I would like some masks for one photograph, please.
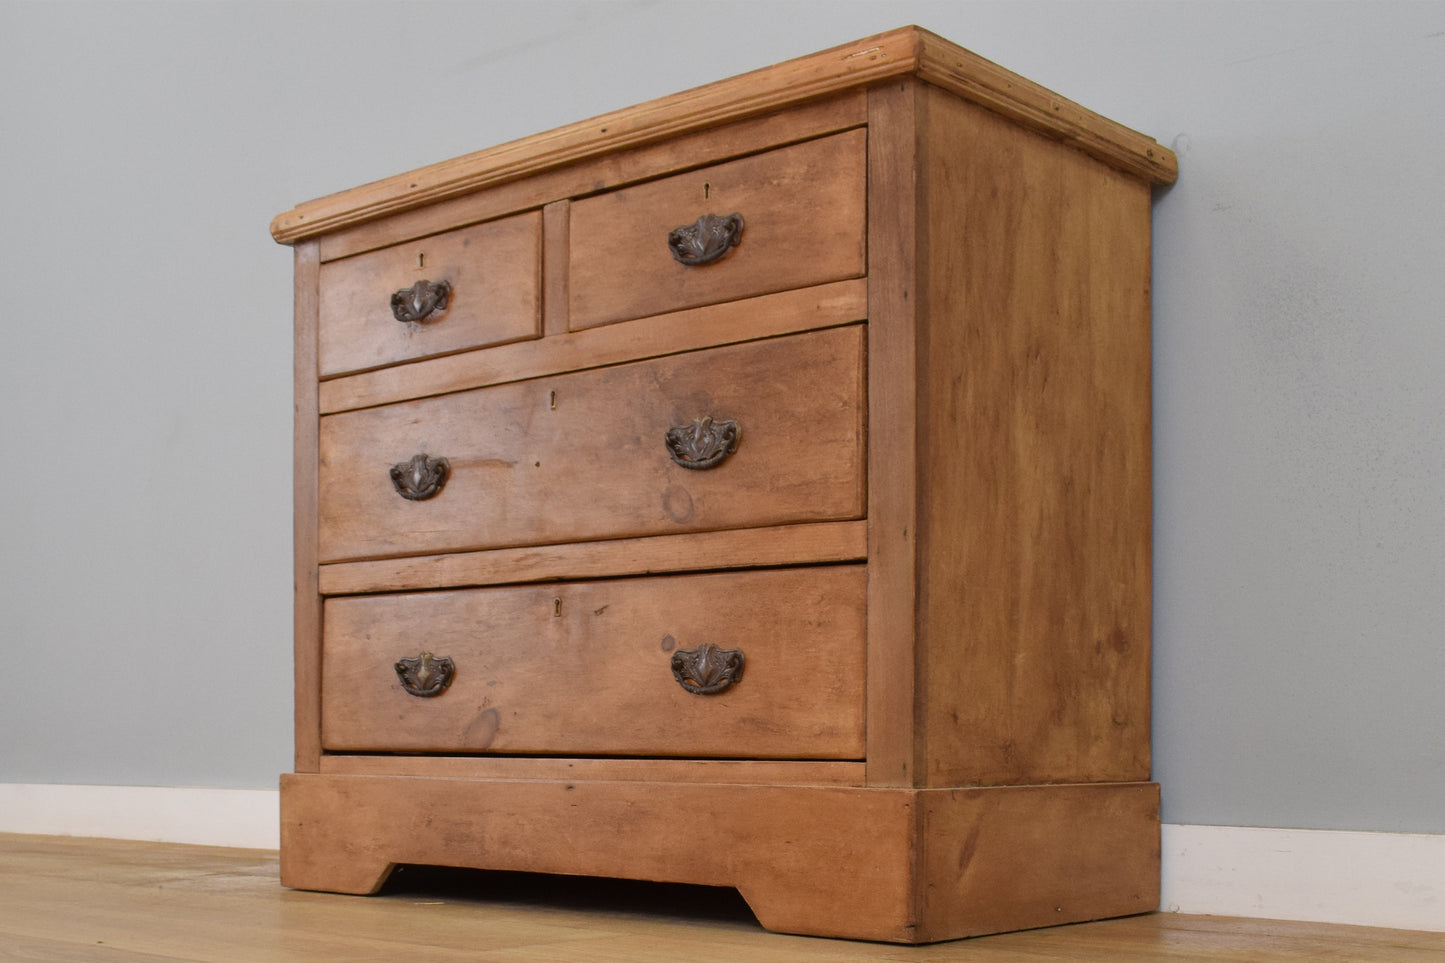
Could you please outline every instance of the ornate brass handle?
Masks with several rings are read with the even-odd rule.
[[[445,311],[448,305],[452,286],[446,281],[436,281],[420,280],[409,288],[398,290],[391,297],[391,309],[396,320],[400,322],[420,322],[433,314]]]
[[[402,658],[395,663],[394,668],[405,691],[414,696],[421,697],[434,697],[440,695],[451,684],[455,671],[455,664],[450,657],[436,657],[428,652],[422,652],[417,658]]]
[[[739,649],[723,649],[710,643],[705,643],[695,650],[679,650],[672,655],[671,666],[676,681],[689,692],[704,695],[722,692],[740,680],[743,671],[745,659],[743,651]]]
[[[410,461],[396,464],[390,470],[390,475],[396,490],[401,496],[409,500],[426,500],[438,494],[444,486],[449,476],[449,461],[445,458],[432,458],[424,454],[416,454]]]
[[[690,266],[706,264],[719,259],[740,242],[744,221],[740,214],[734,213],[725,217],[707,213],[698,218],[693,224],[676,228],[668,234],[668,246],[674,258],[680,263]]]
[[[674,462],[682,467],[696,470],[709,469],[715,467],[736,451],[741,435],[740,425],[736,421],[728,420],[718,422],[709,417],[704,417],[686,425],[673,426],[666,433],[665,442],[670,456]]]

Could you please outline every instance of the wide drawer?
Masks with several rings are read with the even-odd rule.
[[[577,328],[863,275],[865,271],[865,212],[866,144],[863,130],[855,130],[576,201],[570,213],[570,327]],[[720,218],[741,215],[741,233],[733,225],[717,228],[724,235],[732,232],[738,242],[714,261],[684,263],[675,257],[668,238],[675,229],[687,228],[709,213]]]
[[[323,746],[334,751],[545,753],[825,759],[860,758],[863,752],[866,570],[857,565],[341,598],[325,602],[322,700]],[[427,666],[438,674],[437,657],[451,660],[451,682],[436,695],[413,695],[439,679],[398,671],[400,659],[419,659],[424,652],[434,658]],[[692,661],[704,646],[715,646],[709,661],[736,670],[704,678]],[[694,689],[723,684],[722,690],[700,695],[677,681],[678,670]]]
[[[327,263],[320,267],[319,334],[319,373],[324,377],[481,346],[537,337],[540,332],[540,213],[531,212]]]
[[[855,325],[326,416],[320,421],[318,555],[326,561],[854,518],[864,514],[863,327]],[[666,437],[674,427],[686,435],[715,431],[729,421],[738,427],[736,450],[711,468],[687,468],[675,462]],[[448,463],[440,490],[427,498],[406,497],[399,488],[411,483],[441,458]]]

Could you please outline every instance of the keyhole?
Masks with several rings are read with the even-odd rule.
[[[549,391],[549,406],[551,410],[556,410],[556,394],[555,390]]]
[[[553,617],[561,617],[561,611],[562,601],[560,597],[554,597],[553,604],[554,609],[553,613]]]
[[[710,182],[705,182],[704,187],[704,199],[708,200],[710,196]]]
[[[417,269],[424,269],[424,252],[419,252],[417,260]]]

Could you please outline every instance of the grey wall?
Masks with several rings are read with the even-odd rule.
[[[0,710],[0,781],[269,787],[290,762],[290,257],[266,235],[270,216],[304,199],[915,21],[1178,150],[1181,180],[1156,198],[1156,587],[1155,760],[1169,822],[1445,832],[1445,710],[1445,453],[1445,186],[1437,171],[1445,149],[1445,4],[650,2],[452,3],[0,3],[0,448],[7,462],[0,511],[0,646],[8,669]]]

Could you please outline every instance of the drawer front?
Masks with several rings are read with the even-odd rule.
[[[323,377],[487,345],[540,336],[540,213],[533,212],[323,264],[320,270],[319,334],[319,370]],[[443,305],[439,285],[446,285]]]
[[[323,743],[328,750],[587,754],[826,759],[861,758],[864,749],[865,575],[863,565],[481,589],[332,599],[324,604]],[[674,656],[685,667],[705,645],[743,653],[735,681],[726,670],[708,678],[722,690],[702,695],[683,687],[674,674]],[[450,682],[437,696],[412,695],[395,665],[425,652],[452,662]],[[712,664],[736,667],[738,659],[712,652]],[[408,684],[424,688],[413,673]]]
[[[578,201],[570,207],[570,324],[572,329],[864,275],[865,271],[865,212],[866,144],[863,130],[855,130]],[[723,218],[739,213],[743,222],[735,244],[715,261],[681,263],[668,245],[670,232],[693,225],[706,213]],[[718,229],[724,238],[714,249],[726,247],[731,226]],[[692,248],[697,262],[708,255]]]
[[[326,416],[320,425],[318,550],[325,561],[856,518],[864,513],[863,327],[855,325]],[[708,435],[710,429],[735,422],[739,435],[734,451],[711,468],[687,468],[674,461],[667,439],[672,427],[689,436]],[[424,477],[437,458],[448,463],[440,490],[424,499],[402,495],[391,469],[399,465],[402,487]],[[710,452],[703,437],[699,458]]]

